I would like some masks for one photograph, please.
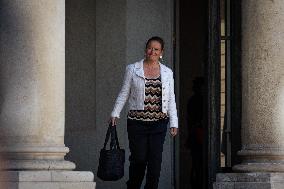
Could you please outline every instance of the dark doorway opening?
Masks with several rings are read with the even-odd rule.
[[[183,189],[202,188],[206,186],[206,167],[204,163],[205,159],[204,148],[206,142],[204,128],[206,118],[205,103],[207,93],[205,72],[208,53],[208,1],[206,0],[197,1],[179,0],[177,7],[177,36],[178,40],[177,49],[177,55],[179,82],[179,111],[180,123],[179,158],[179,177],[178,188]]]
[[[180,131],[178,150],[179,169],[176,178],[178,179],[176,188],[183,189],[212,189],[216,177],[216,173],[221,172],[230,172],[232,166],[239,162],[237,152],[240,148],[241,102],[241,77],[240,44],[241,40],[240,27],[240,1],[236,2],[228,0],[212,1],[206,0],[196,1],[178,0],[176,3],[176,59],[176,72],[178,76]],[[221,23],[225,23],[226,27],[223,34],[221,31]],[[221,48],[223,42],[225,50]],[[224,130],[224,123],[228,125]],[[225,153],[222,147],[227,149]],[[225,57],[225,61],[220,60]]]

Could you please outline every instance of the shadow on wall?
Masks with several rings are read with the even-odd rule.
[[[70,151],[65,158],[70,161],[74,162],[76,165],[76,170],[85,171],[95,170],[97,165],[95,164],[98,150],[95,145],[97,142],[95,137],[96,129],[96,91],[95,80],[96,80],[95,71],[95,0],[89,0],[81,1],[73,0],[67,0],[65,6],[66,6],[65,37],[65,102],[65,143],[68,148],[69,146]]]

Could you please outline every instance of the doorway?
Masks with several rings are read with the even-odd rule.
[[[236,152],[240,149],[241,101],[241,90],[240,31],[240,13],[241,7],[240,2],[234,2],[229,0],[211,1],[208,0],[196,1],[176,0],[176,40],[175,57],[178,88],[180,127],[180,134],[177,154],[179,162],[176,188],[181,189],[194,189],[196,188],[211,189],[216,177],[216,173],[221,172],[230,172],[232,166],[240,162]]]
[[[204,115],[205,98],[204,94],[206,94],[205,88],[206,80],[205,75],[205,71],[208,53],[207,44],[208,46],[208,4],[208,0],[196,1],[178,0],[176,9],[177,14],[177,27],[177,46],[176,59],[179,79],[178,77],[179,107],[180,128],[179,149],[179,180],[177,184],[177,188],[182,189],[187,189],[197,187],[197,183],[193,183],[199,179],[199,183],[205,183],[205,172],[206,168],[204,163],[202,163],[204,158],[204,132],[203,128],[200,128],[206,118]],[[194,135],[199,132],[199,137]],[[196,171],[198,169],[201,171]]]

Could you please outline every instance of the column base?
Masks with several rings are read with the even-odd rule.
[[[92,172],[78,171],[0,171],[0,188],[19,189],[40,189],[38,188],[45,189],[95,189],[96,184],[93,180],[94,176]]]
[[[8,170],[52,170],[72,170],[76,167],[74,163],[69,161],[63,160],[6,160],[8,161],[3,161],[1,169]]]
[[[213,186],[214,189],[283,189],[284,187],[284,173],[264,173],[257,172],[253,173],[221,173],[217,174],[216,181]]]
[[[239,172],[284,172],[284,151],[282,148],[278,148],[273,148],[252,149],[242,149],[242,150],[238,152],[238,154],[242,159],[242,163],[234,166],[232,171]]]
[[[4,160],[1,169],[8,170],[71,170],[75,169],[75,164],[72,162],[64,160],[64,156],[69,152],[69,148],[62,146],[44,146],[22,145],[13,145],[4,145],[0,147],[0,155]]]

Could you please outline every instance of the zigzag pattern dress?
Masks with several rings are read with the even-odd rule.
[[[130,110],[128,114],[128,119],[134,120],[147,121],[157,121],[168,118],[167,114],[162,112],[162,89],[161,76],[158,76],[160,77],[154,79],[150,79],[146,78],[145,87],[145,93],[144,110]]]

